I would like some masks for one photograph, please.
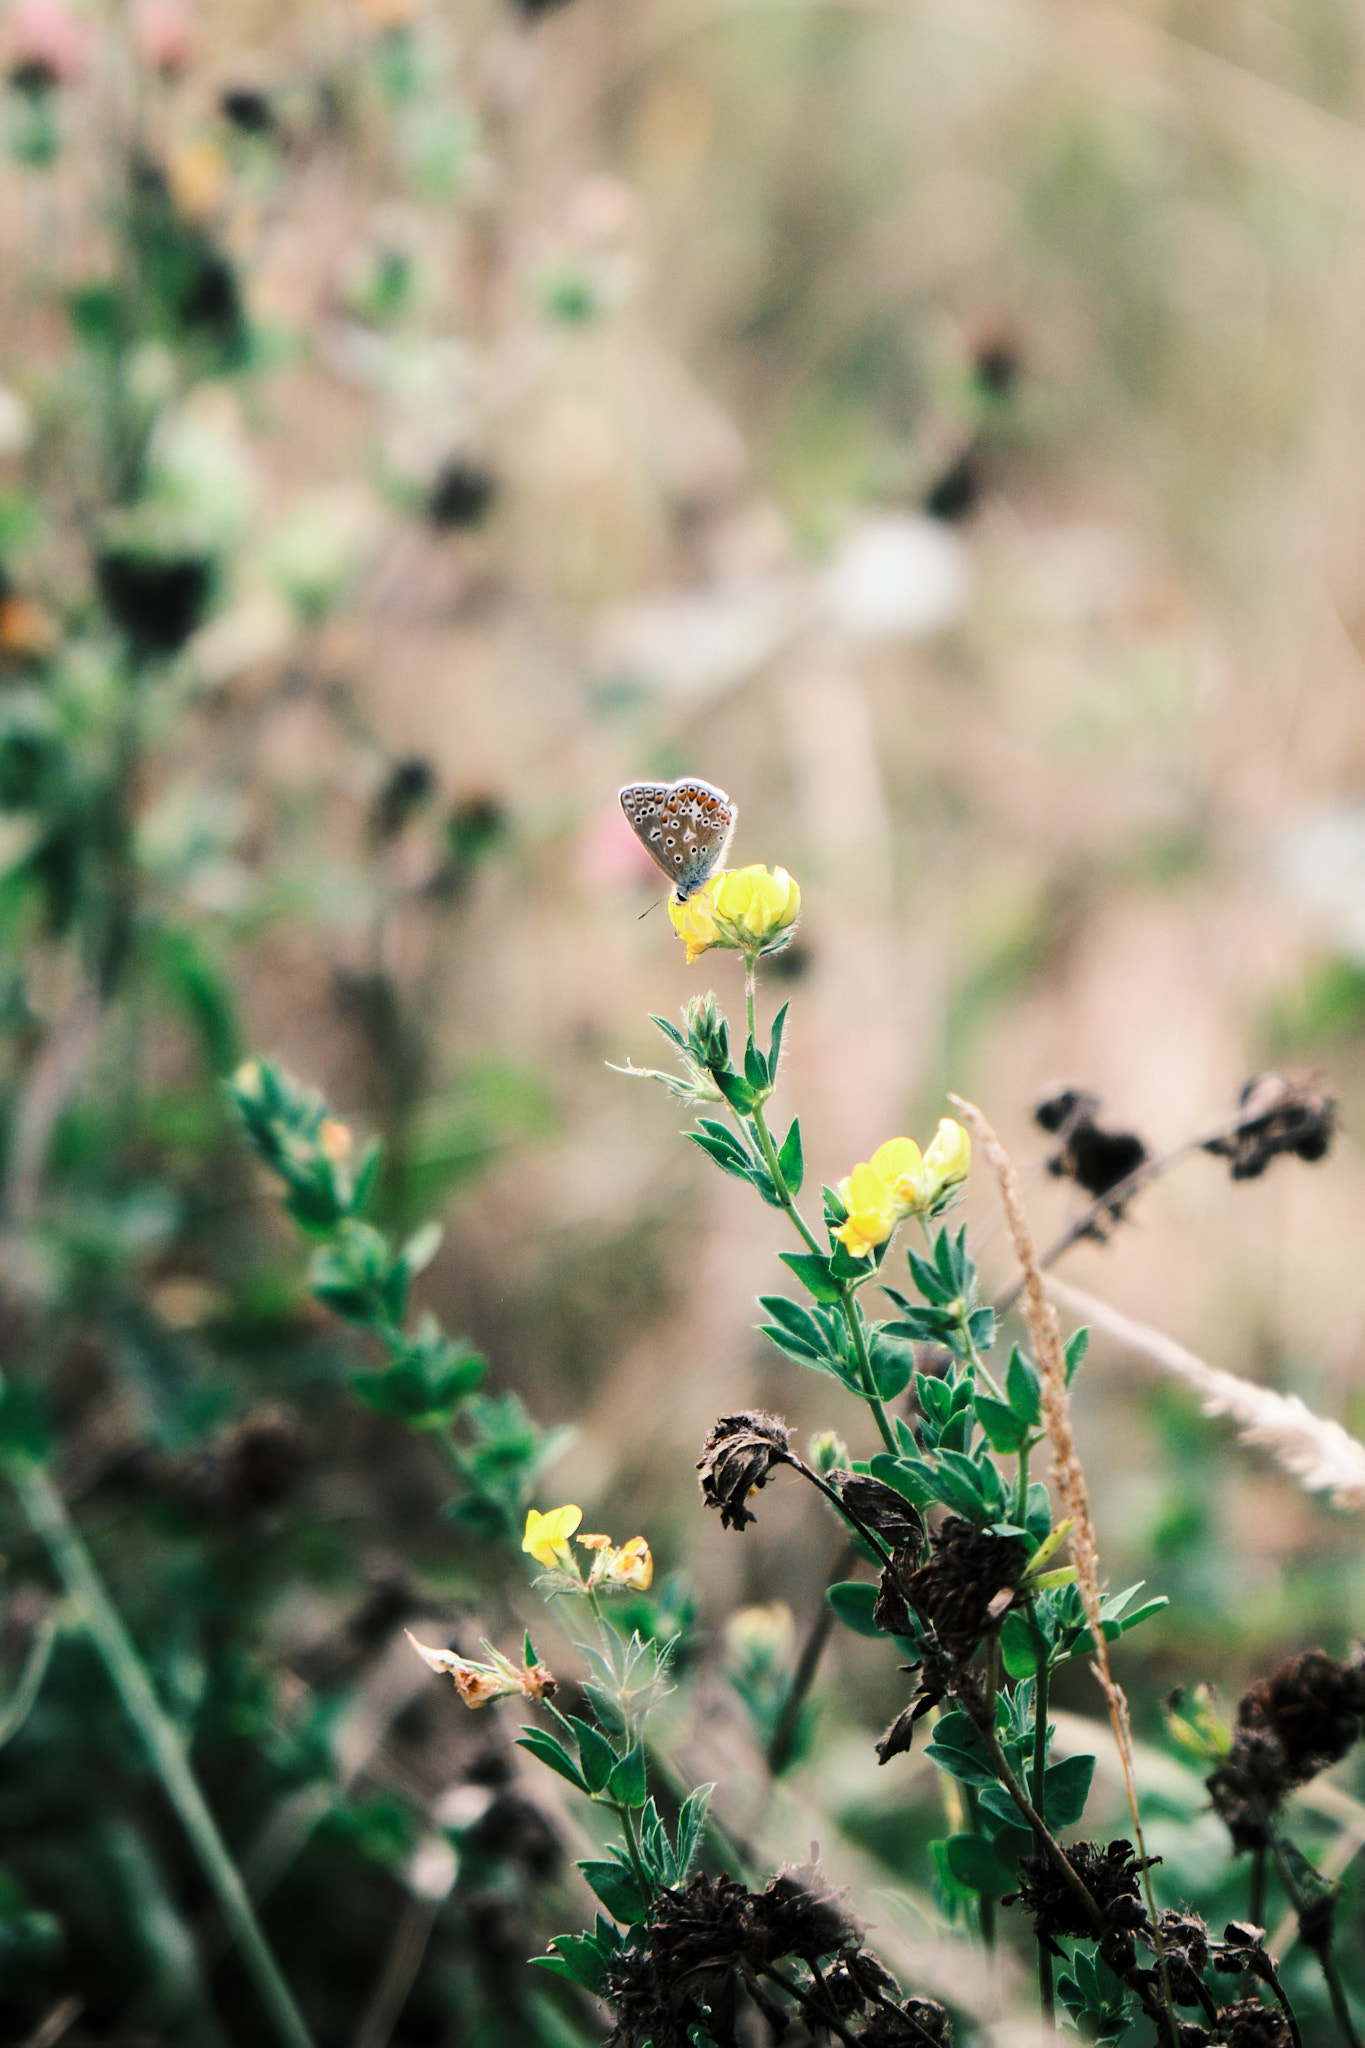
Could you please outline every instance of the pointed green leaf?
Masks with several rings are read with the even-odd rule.
[[[582,1792],[589,1789],[583,1777],[562,1744],[545,1731],[532,1727],[524,1728],[516,1743]]]
[[[882,1634],[873,1620],[878,1591],[877,1585],[867,1582],[845,1581],[827,1587],[826,1598],[835,1615],[857,1634],[875,1638]]]
[[[633,1808],[642,1806],[647,1798],[647,1783],[645,1754],[642,1742],[637,1740],[630,1750],[615,1763],[606,1788],[609,1795],[618,1805]]]
[[[1009,1404],[1016,1416],[1031,1429],[1037,1427],[1041,1420],[1041,1384],[1037,1370],[1016,1344],[1012,1349],[1006,1375],[1006,1391]]]
[[[799,1120],[794,1117],[778,1151],[778,1163],[789,1191],[793,1196],[800,1192],[804,1176],[804,1166],[802,1142]]]
[[[841,1299],[841,1290],[830,1277],[830,1262],[828,1258],[812,1253],[781,1253],[781,1259],[802,1283],[817,1302],[836,1305]]]

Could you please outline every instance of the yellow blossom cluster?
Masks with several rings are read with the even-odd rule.
[[[860,1162],[838,1186],[838,1194],[848,1213],[845,1222],[834,1232],[853,1258],[866,1257],[883,1245],[903,1219],[932,1211],[947,1193],[966,1179],[970,1166],[970,1140],[964,1127],[952,1119],[942,1119],[934,1139],[924,1154],[913,1140],[899,1136],[880,1145],[869,1161]]]
[[[669,899],[669,919],[686,946],[688,966],[711,948],[721,947],[740,951],[751,959],[785,945],[801,909],[800,887],[784,868],[768,869],[760,864],[718,873],[685,900]]]
[[[568,1504],[545,1512],[529,1509],[521,1548],[548,1569],[558,1569],[578,1578],[589,1592],[602,1585],[619,1586],[640,1591],[648,1590],[653,1576],[653,1557],[646,1539],[637,1535],[617,1549],[608,1535],[586,1533],[577,1537],[578,1544],[595,1553],[587,1578],[583,1581],[568,1545],[582,1521],[582,1511],[577,1505]]]

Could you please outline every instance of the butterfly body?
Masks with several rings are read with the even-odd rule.
[[[624,785],[619,794],[623,812],[642,845],[674,885],[674,899],[682,903],[704,886],[723,864],[737,819],[737,808],[723,791],[697,778],[686,778],[670,784],[645,782]]]

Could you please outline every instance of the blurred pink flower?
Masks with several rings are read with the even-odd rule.
[[[182,0],[142,0],[134,19],[134,35],[138,55],[146,66],[168,77],[177,75],[187,68],[195,54],[195,29],[192,17]]]
[[[84,75],[91,60],[96,34],[92,24],[74,12],[63,0],[13,0],[4,17],[4,33],[10,79],[22,87],[45,89],[77,83]]]
[[[658,873],[651,858],[627,822],[617,803],[613,802],[609,810],[605,809],[596,815],[584,829],[580,843],[580,863],[585,882],[590,886],[628,886]]]

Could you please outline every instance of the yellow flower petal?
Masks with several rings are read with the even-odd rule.
[[[549,1569],[559,1563],[559,1555],[581,1522],[583,1513],[577,1505],[565,1505],[545,1513],[529,1509],[521,1548]]]

